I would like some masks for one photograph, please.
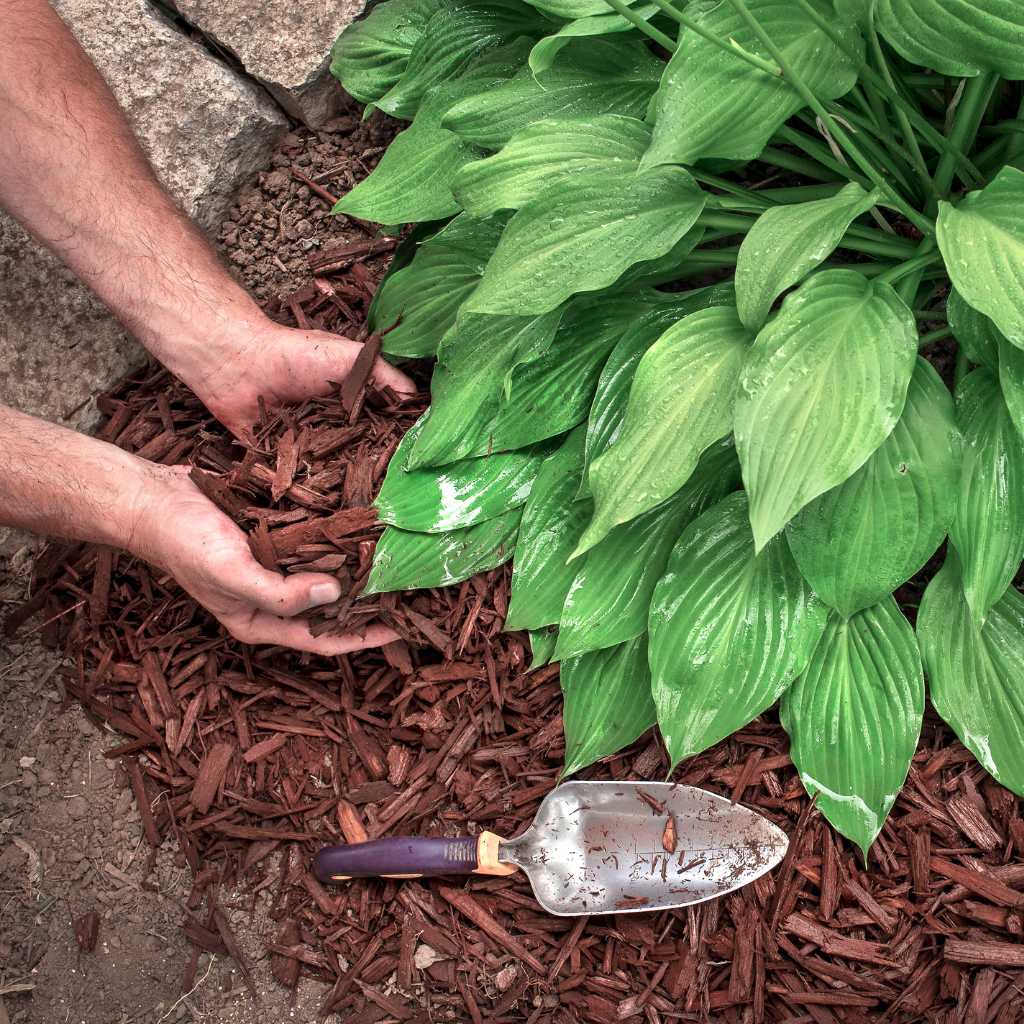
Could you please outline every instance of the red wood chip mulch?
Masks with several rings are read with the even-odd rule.
[[[323,1009],[352,1024],[382,1021],[619,1021],[834,1022],[921,1021],[1007,1024],[1024,1018],[1024,827],[1018,799],[993,781],[930,713],[910,776],[866,867],[810,807],[789,758],[786,736],[769,716],[683,766],[677,777],[756,807],[791,833],[791,852],[777,870],[736,894],[681,911],[573,919],[544,915],[523,878],[359,883],[326,891],[308,872],[318,843],[356,842],[385,834],[454,834],[486,828],[510,836],[523,828],[558,777],[563,751],[557,667],[528,673],[525,639],[501,632],[510,581],[505,568],[444,590],[352,601],[367,573],[378,529],[369,507],[394,446],[424,406],[423,397],[402,405],[364,385],[368,363],[333,396],[262,420],[254,446],[242,452],[185,388],[163,372],[142,373],[101,399],[104,438],[159,462],[192,464],[197,482],[249,532],[256,557],[287,572],[309,567],[338,574],[347,595],[313,622],[316,630],[353,630],[374,619],[394,624],[404,638],[384,649],[331,659],[238,645],[164,574],[125,554],[89,547],[53,548],[40,564],[34,597],[7,629],[39,611],[49,639],[65,645],[77,668],[66,689],[95,718],[122,734],[107,756],[122,759],[152,849],[168,841],[196,875],[182,927],[194,951],[182,984],[190,989],[203,951],[234,957],[247,980],[249,969],[217,895],[226,881],[271,895],[279,932],[267,949],[274,977],[289,987],[305,975],[325,982]],[[316,282],[273,312],[292,321],[356,333],[354,306],[364,308],[374,282],[357,249],[318,257]],[[662,779],[668,766],[656,739],[649,737],[584,774],[596,778]],[[83,918],[78,939],[88,949],[94,929]]]

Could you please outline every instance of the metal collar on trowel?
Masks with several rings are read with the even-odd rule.
[[[578,781],[560,785],[545,797],[532,824],[519,836],[508,841],[490,833],[461,838],[399,837],[325,848],[314,859],[314,873],[323,882],[339,882],[358,877],[411,878],[463,873],[510,874],[522,869],[529,878],[539,904],[550,913],[561,916],[664,910],[716,898],[754,881],[781,861],[789,845],[786,834],[763,816],[719,796],[694,787],[665,783]]]

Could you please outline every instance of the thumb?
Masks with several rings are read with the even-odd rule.
[[[260,610],[279,617],[289,617],[297,615],[311,608],[337,601],[341,595],[341,586],[334,577],[321,573],[299,573],[285,576],[264,569],[253,560],[251,567],[236,578],[231,588],[238,598]]]

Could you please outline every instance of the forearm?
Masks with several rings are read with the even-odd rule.
[[[134,545],[142,499],[160,478],[163,469],[127,453],[114,446],[0,405],[0,526],[11,526],[37,533],[130,548]]]
[[[5,27],[0,55],[0,203],[72,267],[158,359],[185,379],[209,372],[211,339],[217,338],[229,354],[234,339],[266,322],[255,303],[222,267],[207,243],[160,186],[108,87],[76,40],[45,0],[0,0],[0,23]]]

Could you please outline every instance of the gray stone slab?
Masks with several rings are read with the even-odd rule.
[[[340,85],[329,73],[330,49],[340,33],[360,15],[366,6],[365,0],[305,0],[264,0],[260,4],[247,0],[171,0],[177,12],[211,40],[235,56],[249,74],[260,81],[292,116],[312,127],[320,126],[337,113],[344,96]]]
[[[266,94],[184,35],[144,0],[56,0],[56,5],[111,86],[162,181],[186,211],[211,233],[217,229],[239,187],[268,163],[271,149],[287,122]],[[84,430],[97,422],[90,399],[144,359],[142,352],[84,286],[9,219],[0,215],[0,402]]]

